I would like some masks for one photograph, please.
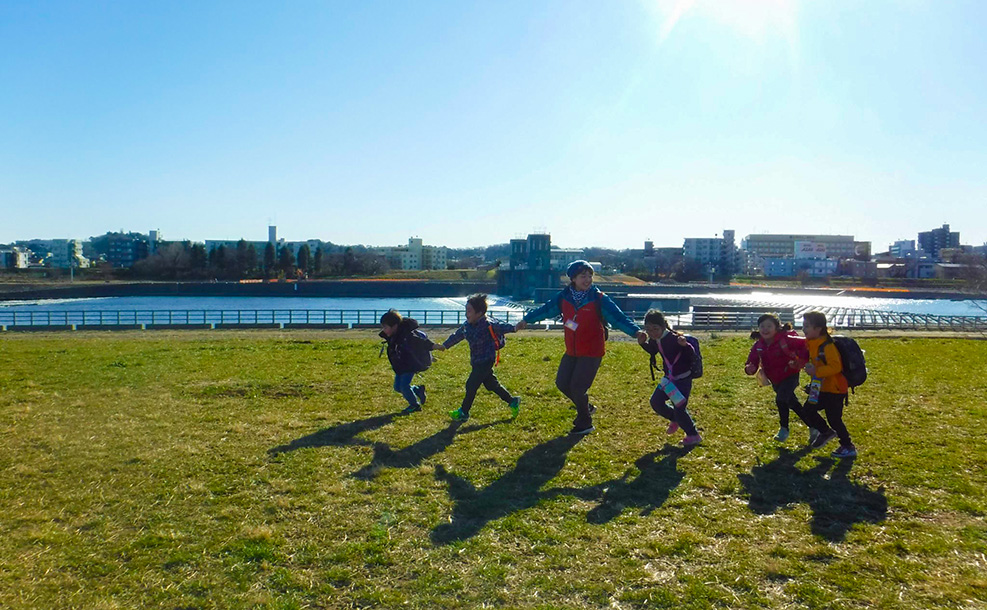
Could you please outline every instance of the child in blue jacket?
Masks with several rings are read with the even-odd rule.
[[[472,371],[466,381],[464,399],[460,408],[450,412],[450,416],[456,421],[467,421],[478,389],[481,385],[501,398],[510,408],[512,417],[516,417],[519,412],[521,397],[512,395],[501,385],[492,368],[499,359],[499,348],[498,343],[506,333],[515,332],[515,326],[499,322],[487,316],[487,303],[485,294],[477,294],[469,297],[466,306],[466,314],[467,322],[461,326],[440,345],[435,348],[443,351],[465,339],[470,347]]]

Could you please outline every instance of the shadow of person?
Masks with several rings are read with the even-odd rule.
[[[479,431],[492,426],[511,421],[510,419],[504,419],[499,421],[462,427],[462,423],[454,420],[445,428],[432,435],[402,449],[395,451],[386,443],[375,442],[373,445],[374,455],[370,463],[353,473],[353,477],[369,480],[375,477],[381,469],[388,467],[393,468],[410,468],[418,466],[427,458],[435,455],[445,450],[453,441],[457,435]]]
[[[434,544],[447,544],[474,536],[488,523],[517,511],[534,506],[543,495],[538,491],[564,468],[567,454],[583,437],[568,434],[540,444],[526,451],[518,460],[514,468],[484,488],[478,490],[467,480],[450,473],[441,465],[436,465],[435,478],[447,482],[450,496],[454,503],[451,520],[434,528],[430,536]]]
[[[737,477],[749,495],[749,509],[758,514],[771,514],[783,507],[799,503],[808,504],[812,514],[810,525],[812,533],[835,543],[844,540],[848,531],[857,523],[879,523],[885,521],[887,514],[887,500],[884,487],[873,490],[849,479],[848,474],[854,463],[854,459],[845,459],[838,462],[828,457],[817,457],[817,465],[804,471],[796,467],[796,463],[811,450],[806,448],[796,452],[781,448],[777,459],[752,469],[750,474],[742,474]]]
[[[615,518],[628,506],[641,507],[641,516],[645,516],[664,505],[671,493],[680,483],[684,477],[684,473],[677,468],[677,460],[691,451],[695,447],[681,447],[668,445],[661,450],[644,455],[634,462],[640,474],[630,481],[630,473],[626,472],[623,477],[595,486],[603,492],[600,503],[587,513],[587,523],[603,524]],[[656,458],[663,454],[663,458],[656,461]]]
[[[808,489],[808,502],[813,514],[811,525],[812,533],[834,542],[843,540],[855,523],[882,523],[887,517],[888,503],[884,486],[874,490],[848,479],[848,473],[852,469],[855,459],[849,458],[837,462],[828,479],[824,479],[822,485]],[[835,461],[831,458],[820,458],[820,470],[827,471]]]
[[[362,446],[373,445],[371,441],[357,438],[358,435],[364,432],[380,428],[392,422],[400,413],[389,413],[351,422],[336,425],[316,432],[294,440],[287,444],[269,449],[268,454],[273,456],[303,448],[330,446]]]

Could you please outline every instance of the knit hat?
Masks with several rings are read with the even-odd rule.
[[[568,267],[566,273],[571,280],[584,271],[589,269],[592,273],[592,266],[587,261],[579,259],[573,262]]]

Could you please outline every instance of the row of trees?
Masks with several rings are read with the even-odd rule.
[[[297,257],[290,247],[276,248],[273,243],[268,243],[260,254],[253,244],[241,239],[235,247],[220,246],[207,253],[203,244],[188,242],[170,242],[159,247],[156,252],[136,263],[130,272],[133,276],[144,279],[176,280],[183,279],[220,279],[225,280],[318,277],[372,276],[387,272],[389,267],[385,258],[359,246],[342,248],[338,251],[326,251],[320,247],[313,254],[307,244],[299,249]]]

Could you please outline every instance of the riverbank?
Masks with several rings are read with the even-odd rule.
[[[153,296],[287,297],[345,297],[368,298],[461,297],[476,293],[496,293],[496,281],[486,280],[442,281],[408,278],[404,279],[377,279],[219,282],[18,282],[0,283],[0,301],[54,299]],[[749,294],[767,290],[775,293],[832,296],[849,295],[863,297],[914,299],[969,299],[978,297],[957,290],[906,288],[897,289],[856,287],[851,288],[801,287],[766,285],[708,284],[655,284],[614,282],[601,278],[596,284],[603,290],[611,294],[700,295],[715,293]]]

